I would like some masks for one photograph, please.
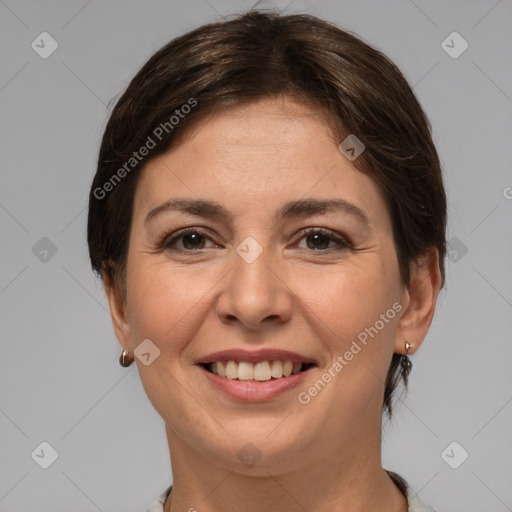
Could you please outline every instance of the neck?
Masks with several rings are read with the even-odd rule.
[[[173,490],[165,504],[164,512],[175,512],[179,510],[206,512],[258,512],[263,509],[273,512],[284,510],[292,512],[318,512],[328,510],[340,512],[361,512],[369,510],[378,510],[382,512],[408,512],[407,500],[381,466],[380,453],[380,424],[378,436],[366,437],[369,432],[362,432],[360,443],[335,443],[327,439],[294,465],[253,466],[250,471],[237,471],[236,466],[226,467],[197,452],[167,427],[169,446],[172,454]],[[372,444],[369,439],[375,440]]]

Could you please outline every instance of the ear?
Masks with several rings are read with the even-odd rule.
[[[424,340],[432,321],[439,292],[442,286],[442,278],[439,265],[439,254],[437,249],[432,249],[429,253],[419,258],[412,266],[410,284],[404,291],[402,302],[404,306],[404,311],[398,325],[398,335],[395,341],[394,352],[404,354],[406,341],[412,346],[407,353],[409,355],[415,352]]]
[[[102,275],[102,279],[105,291],[108,301],[113,326],[116,337],[122,347],[129,350],[131,337],[130,334],[130,326],[128,321],[126,303],[125,299],[122,292],[113,280],[103,272]]]

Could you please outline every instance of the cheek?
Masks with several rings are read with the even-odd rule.
[[[392,258],[388,260],[376,258],[374,254],[368,254],[366,258],[361,258],[339,270],[323,277],[320,274],[310,281],[309,285],[316,281],[316,289],[311,308],[319,318],[318,328],[322,330],[321,338],[331,358],[331,362],[326,371],[325,379],[329,381],[330,392],[325,393],[318,402],[319,406],[347,408],[354,411],[361,410],[383,390],[386,376],[392,356],[397,324],[402,307],[399,301],[401,289],[398,266]],[[311,289],[305,281],[302,285],[304,290]]]
[[[334,276],[325,281],[324,294],[317,299],[315,314],[319,316],[318,329],[322,329],[318,343],[322,343],[330,356],[330,361],[305,388],[301,389],[300,402],[311,408],[313,421],[319,423],[318,428],[322,428],[334,418],[333,431],[342,431],[359,422],[354,419],[359,417],[364,423],[369,411],[374,411],[380,408],[387,372],[391,361],[397,324],[401,307],[396,283],[373,274],[358,272],[354,269],[350,273]]]
[[[128,309],[133,340],[149,338],[163,350],[164,346],[167,351],[180,348],[180,339],[185,340],[193,327],[194,321],[211,288],[212,275],[206,272],[206,266],[202,269],[179,268],[167,262],[154,263],[147,261],[134,261],[132,265],[128,267]]]
[[[326,271],[319,270],[303,280],[300,285],[302,289],[302,294],[309,297],[309,302],[325,324],[329,326],[333,345],[338,349],[343,349],[345,345],[359,334],[375,324],[379,319],[381,314],[385,314],[400,297],[400,283],[397,267],[381,260],[373,254],[369,254],[343,266]],[[394,326],[395,310],[391,310],[389,315],[390,321],[386,323],[386,327]]]
[[[145,366],[137,361],[141,382],[149,399],[156,411],[172,425],[184,425],[184,432],[196,430],[202,417],[200,411],[195,410],[195,400],[190,398],[189,390],[194,389],[187,366],[181,358],[182,351],[196,334],[205,313],[203,304],[212,286],[212,277],[196,269],[195,273],[190,269],[181,269],[167,262],[154,263],[149,259],[135,258],[127,267],[128,291],[128,310],[132,341],[134,348],[144,339],[149,339],[160,349],[160,355],[151,365]]]

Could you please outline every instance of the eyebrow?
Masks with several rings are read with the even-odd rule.
[[[340,212],[354,216],[365,225],[371,225],[368,216],[357,206],[345,200],[338,198],[321,200],[319,199],[309,198],[288,202],[275,212],[275,220],[279,221],[325,213]],[[171,211],[178,211],[204,217],[218,219],[232,224],[234,216],[219,203],[212,201],[200,199],[194,199],[177,198],[167,201],[151,210],[146,216],[145,223],[148,224],[161,213]]]

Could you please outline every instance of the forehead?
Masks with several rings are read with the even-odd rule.
[[[381,209],[380,215],[386,215],[383,197],[371,178],[357,169],[339,150],[331,127],[322,111],[289,98],[269,98],[248,105],[234,106],[218,111],[195,124],[181,141],[168,152],[149,161],[142,173],[136,196],[136,209],[147,209],[174,196],[183,196],[209,198],[229,204],[240,212],[249,211],[252,204],[282,203],[306,196],[328,198],[336,196],[359,204],[363,208]]]

